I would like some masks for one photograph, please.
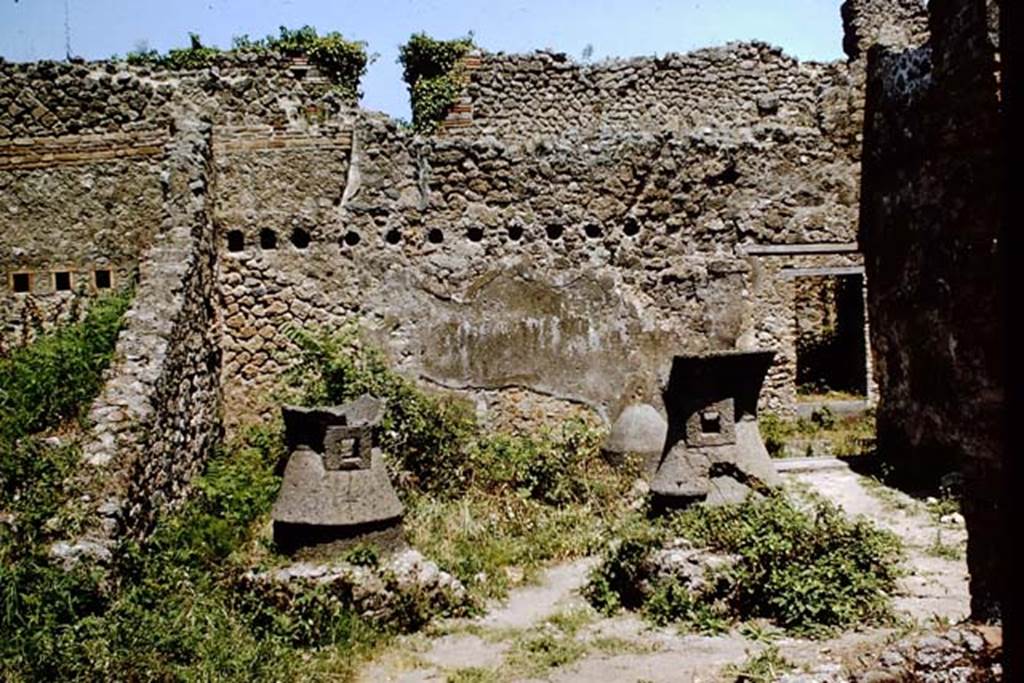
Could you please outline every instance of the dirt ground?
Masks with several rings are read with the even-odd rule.
[[[432,682],[547,681],[564,682],[622,681],[631,683],[735,681],[735,667],[741,667],[747,659],[773,643],[796,670],[817,672],[806,680],[828,680],[828,671],[839,673],[859,657],[882,649],[883,645],[914,628],[959,622],[969,613],[968,575],[964,555],[967,534],[959,518],[941,520],[924,503],[842,467],[813,471],[784,473],[787,487],[795,496],[811,490],[838,504],[851,516],[864,515],[902,537],[907,551],[907,573],[894,604],[901,618],[899,627],[857,630],[826,640],[789,638],[767,625],[748,625],[719,636],[688,635],[671,628],[654,628],[630,613],[607,619],[592,610],[578,593],[595,558],[550,567],[538,584],[515,589],[504,604],[495,604],[484,616],[471,620],[451,620],[431,627],[428,631],[405,637],[363,668],[361,681]]]

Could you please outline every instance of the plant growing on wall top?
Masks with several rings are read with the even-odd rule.
[[[320,36],[314,27],[307,25],[295,31],[281,25],[278,36],[268,36],[262,40],[251,41],[247,36],[236,37],[232,42],[235,51],[250,51],[273,50],[290,57],[305,56],[347,95],[355,99],[359,96],[358,88],[361,77],[365,74],[367,66],[377,55],[367,55],[365,42],[346,40],[339,32],[331,32]]]
[[[157,50],[143,48],[129,52],[126,57],[127,63],[156,66],[172,70],[191,70],[204,68],[210,65],[215,57],[221,53],[220,49],[202,45],[200,37],[197,33],[189,33],[190,46],[186,48],[178,48],[172,49],[162,57]]]
[[[403,67],[403,77],[409,88],[414,130],[421,132],[430,132],[436,129],[439,123],[447,114],[456,100],[462,87],[461,73],[458,67],[459,60],[473,48],[472,35],[455,40],[436,40],[422,32],[411,36],[408,42],[399,48],[399,62]]]
[[[155,50],[143,49],[128,53],[127,62],[134,64],[142,64],[174,70],[190,70],[210,67],[217,56],[241,53],[262,53],[277,52],[288,57],[305,57],[322,71],[325,76],[334,83],[339,91],[351,100],[359,97],[359,83],[374,55],[368,55],[365,42],[346,40],[339,32],[330,32],[321,36],[314,27],[306,25],[298,30],[280,26],[279,35],[254,40],[245,35],[233,38],[231,50],[223,51],[218,48],[203,46],[198,34],[190,34],[191,45],[187,48],[173,49],[163,56]]]

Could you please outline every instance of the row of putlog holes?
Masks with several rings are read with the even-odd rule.
[[[227,250],[234,253],[245,251],[245,236],[242,230],[232,230],[227,233]],[[278,235],[273,229],[265,228],[259,232],[259,245],[262,250],[274,250],[278,248]],[[311,241],[311,235],[306,229],[295,228],[292,232],[289,240],[293,247],[300,250],[306,249]],[[341,247],[355,247],[361,243],[362,237],[358,232],[349,230],[338,240]],[[594,223],[589,223],[583,226],[584,233],[588,239],[601,239],[604,234],[604,228]],[[627,236],[634,236],[640,232],[639,222],[628,216],[623,225],[623,233]],[[562,238],[565,232],[562,225],[547,225],[545,231],[548,239],[554,241]],[[392,228],[384,236],[385,242],[390,245],[399,245],[403,239],[402,231]],[[481,242],[484,237],[484,229],[479,227],[470,227],[466,232],[466,238],[472,242]],[[427,232],[427,241],[433,244],[443,243],[445,238],[444,232],[438,228],[434,228]],[[516,223],[507,228],[507,234],[510,240],[518,241],[523,237],[524,228]]]

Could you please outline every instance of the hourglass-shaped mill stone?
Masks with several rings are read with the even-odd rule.
[[[343,548],[369,536],[399,537],[403,508],[388,478],[380,450],[375,445],[374,430],[383,417],[384,402],[367,394],[343,406],[307,408],[284,405],[285,436],[289,454],[281,489],[272,511],[275,541],[285,552],[293,552],[309,546],[335,545]]]
[[[651,485],[656,504],[662,507],[677,507],[700,501],[714,505],[741,502],[751,493],[763,492],[782,483],[760,437],[757,420],[757,402],[764,379],[774,356],[772,351],[724,351],[675,357],[664,396],[669,425],[664,451]]]

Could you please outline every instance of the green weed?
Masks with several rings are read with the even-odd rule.
[[[496,672],[491,670],[478,667],[465,667],[450,672],[445,676],[446,683],[496,683],[501,680]]]
[[[77,416],[97,390],[120,323],[118,316],[99,306],[82,328],[59,331],[1,362],[14,369],[1,379],[7,407],[2,456],[4,522],[0,522],[0,624],[6,637],[0,643],[0,678],[16,680],[290,680],[304,678],[350,679],[360,660],[398,632],[419,628],[434,615],[413,596],[392,624],[370,623],[353,612],[346,597],[320,588],[279,603],[237,590],[237,577],[257,563],[276,563],[264,529],[281,480],[274,474],[285,453],[279,424],[253,429],[215,451],[185,505],[162,517],[145,543],[125,542],[116,554],[116,572],[105,577],[85,570],[70,572],[51,566],[45,552],[46,524],[70,493],[63,487],[79,458],[73,439],[58,447],[26,436],[36,429],[48,429]],[[479,427],[469,410],[449,398],[426,394],[389,368],[383,355],[362,343],[354,333],[327,338],[298,335],[304,352],[295,376],[309,403],[337,403],[367,392],[386,398],[388,407],[380,437],[407,505],[406,530],[412,543],[464,581],[477,597],[500,595],[520,576],[528,578],[547,562],[588,555],[632,516],[624,503],[634,477],[609,466],[598,454],[602,435],[584,422],[572,422],[534,434],[489,434]],[[543,671],[575,660],[583,650],[572,638],[589,617],[586,612],[555,615],[543,635],[518,638],[516,661],[523,670]],[[359,546],[346,553],[347,560],[370,567],[379,560],[375,548]],[[41,404],[33,400],[47,390],[56,393]],[[73,382],[57,381],[58,373],[72,373]],[[454,675],[467,677],[488,675],[468,670]]]
[[[365,343],[354,326],[347,326],[330,334],[293,332],[302,354],[291,379],[307,404],[340,403],[368,392],[387,400],[380,440],[407,508],[405,527],[410,541],[482,597],[502,596],[515,581],[514,574],[522,572],[526,578],[547,562],[579,557],[599,548],[603,537],[629,516],[625,497],[634,480],[629,470],[610,466],[599,454],[603,435],[586,422],[577,420],[533,433],[492,433],[481,428],[466,405],[448,396],[427,394],[391,369],[381,351]]]
[[[942,538],[941,529],[936,529],[934,541],[925,548],[926,553],[934,557],[951,560],[962,560],[965,556],[965,552],[961,544],[945,542]]]
[[[834,456],[848,456],[861,455],[871,451],[875,435],[875,419],[873,411],[869,410],[863,414],[841,417],[835,416],[826,405],[813,412],[809,418],[798,418],[794,420],[786,420],[770,413],[760,415],[758,421],[762,438],[771,457],[786,457],[788,451],[803,449],[803,455],[827,454]]]
[[[440,496],[456,497],[467,489],[472,477],[472,440],[476,427],[473,415],[465,404],[428,395],[391,369],[383,353],[362,341],[357,327],[347,326],[332,334],[313,334],[300,330],[292,331],[291,336],[301,350],[300,358],[292,370],[292,382],[302,388],[304,402],[309,405],[324,404],[341,404],[367,392],[386,401],[386,409],[379,436],[382,447],[389,455],[399,483],[405,488],[427,492]]]
[[[771,683],[775,681],[783,674],[794,669],[794,665],[783,657],[777,646],[772,645],[751,656],[740,666],[730,665],[722,672],[729,676],[735,676],[736,683]]]
[[[848,521],[839,508],[823,500],[813,501],[810,510],[797,508],[780,494],[738,505],[713,508],[697,506],[646,526],[639,525],[609,547],[600,565],[593,571],[584,592],[594,606],[608,613],[622,607],[639,610],[655,624],[678,622],[708,633],[720,631],[736,620],[764,618],[790,631],[813,635],[856,623],[885,621],[890,615],[887,597],[895,590],[901,548],[897,537],[862,520]],[[712,573],[701,591],[694,592],[674,579],[651,581],[648,558],[670,538],[683,537],[695,545],[739,557],[734,565]]]
[[[126,292],[96,300],[89,308],[83,320],[40,335],[31,344],[13,349],[6,358],[0,358],[0,440],[10,442],[23,436],[56,427],[63,421],[79,417],[79,413],[98,392],[102,384],[102,371],[109,364],[122,323],[122,317],[130,302],[131,294]]]
[[[532,632],[523,636],[514,643],[508,656],[508,665],[521,677],[542,677],[548,675],[552,670],[567,666],[579,660],[586,652],[586,647],[569,636],[555,631],[543,630],[539,632]]]

